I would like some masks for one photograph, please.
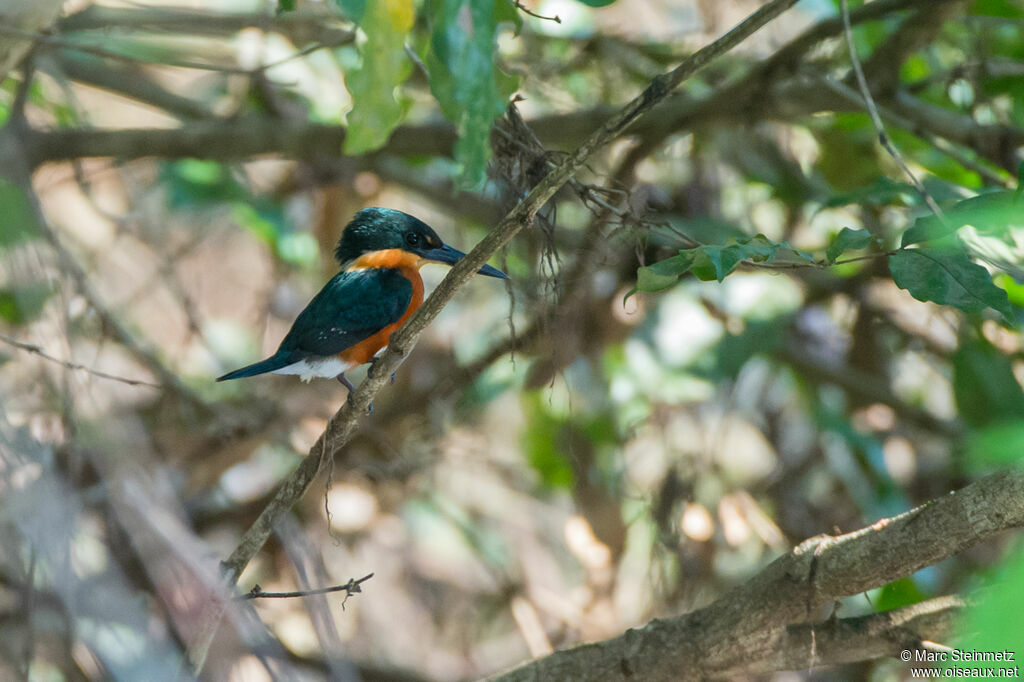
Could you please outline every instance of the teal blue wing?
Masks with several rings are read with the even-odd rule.
[[[300,314],[281,344],[278,354],[286,354],[293,362],[313,356],[332,356],[358,343],[399,320],[408,308],[412,298],[412,283],[396,269],[379,268],[340,273],[330,280]]]

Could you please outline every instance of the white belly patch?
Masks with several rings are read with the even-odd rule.
[[[345,361],[337,357],[330,357],[319,359],[309,359],[300,361],[274,371],[271,373],[283,375],[298,375],[302,381],[307,382],[316,377],[327,378],[334,378],[339,374],[348,370],[355,366],[353,363]]]

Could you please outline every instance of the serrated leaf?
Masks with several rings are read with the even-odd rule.
[[[35,238],[39,235],[38,224],[34,213],[30,204],[22,190],[5,180],[0,179],[0,238],[0,249],[7,248],[27,240]]]
[[[348,113],[344,152],[356,156],[382,147],[405,114],[405,108],[396,96],[396,88],[408,78],[412,70],[412,64],[405,52],[405,41],[414,24],[415,12],[412,0],[378,0],[372,3],[361,0],[337,0],[342,9],[365,33],[367,40],[361,47],[361,62],[358,68],[346,72],[346,85],[353,99],[353,109]]]
[[[844,227],[831,242],[827,248],[826,252],[826,256],[829,263],[835,262],[845,251],[861,249],[869,245],[873,240],[873,236],[866,229],[860,228],[856,229]]]
[[[465,187],[480,187],[486,178],[486,166],[490,153],[489,136],[492,123],[504,113],[508,98],[516,87],[516,81],[501,72],[495,63],[495,44],[499,23],[511,21],[518,24],[520,20],[512,4],[506,0],[428,0],[427,7],[431,25],[430,50],[425,59],[431,90],[447,118],[456,126],[458,138],[455,148],[455,159],[461,166],[460,184]]]
[[[917,300],[933,302],[953,306],[966,311],[979,311],[989,307],[998,311],[1008,320],[1012,320],[1013,312],[1005,291],[996,286],[987,270],[973,262],[961,251],[917,248],[913,249],[902,249],[891,255],[888,260],[890,272],[897,286],[908,291]]]
[[[901,243],[904,246],[930,241],[937,241],[949,236],[965,225],[974,225],[980,232],[1001,234],[1011,225],[1024,225],[1024,201],[1019,198],[1016,191],[1008,190],[988,193],[962,200],[945,212],[943,218],[931,215],[920,218],[903,235]]]
[[[676,283],[680,277],[688,271],[694,260],[694,253],[684,251],[674,256],[638,269],[637,290],[647,292],[658,291],[669,287]]]

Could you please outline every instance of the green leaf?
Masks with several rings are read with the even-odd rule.
[[[277,242],[286,230],[283,220],[283,214],[269,211],[261,211],[249,203],[239,202],[232,206],[231,214],[233,219],[240,226],[250,232],[261,241],[276,248]]]
[[[430,20],[430,49],[425,59],[428,70],[430,87],[444,114],[455,126],[459,136],[455,148],[455,159],[461,166],[460,184],[465,187],[481,187],[486,177],[486,166],[490,153],[489,136],[492,123],[505,112],[509,95],[516,89],[517,81],[500,72],[495,63],[495,44],[499,23],[511,21],[518,24],[520,20],[512,4],[506,0],[428,0],[426,6]]]
[[[43,309],[47,300],[56,292],[55,287],[46,282],[36,282],[13,287],[0,289],[0,317],[12,324],[23,324],[30,321],[39,315]]]
[[[961,624],[961,632],[965,633],[956,645],[963,650],[986,651],[1024,651],[1024,630],[1020,626],[1020,618],[1024,608],[1024,548],[1018,547],[1017,551],[1010,554],[982,589],[973,592],[979,597],[967,609]],[[978,664],[960,663],[956,667],[975,668]],[[992,666],[991,662],[982,666]]]
[[[412,0],[378,0],[374,2],[336,0],[346,14],[361,27],[367,39],[361,48],[361,65],[346,74],[346,85],[353,99],[353,108],[347,116],[347,128],[344,148],[345,154],[358,155],[382,147],[405,114],[405,107],[396,97],[396,88],[408,78],[412,70],[412,64],[405,52],[405,41],[414,24],[415,12]]]
[[[907,576],[887,584],[881,588],[877,597],[874,601],[874,607],[877,612],[888,611],[918,603],[927,598],[911,577]]]
[[[543,484],[550,488],[571,488],[575,480],[573,470],[559,446],[563,439],[564,429],[570,427],[565,421],[557,418],[547,411],[539,392],[526,396],[527,427],[524,433],[523,449],[531,466],[539,476]]]
[[[976,0],[971,9],[971,14],[976,15],[1006,18],[1018,18],[1024,16],[1024,11],[1021,7],[1010,0]]]
[[[175,209],[192,208],[207,208],[213,205],[221,206],[222,202],[247,198],[248,194],[245,190],[232,176],[228,168],[222,163],[192,159],[177,161],[160,165],[161,178],[168,188],[168,202],[170,207]]]
[[[987,270],[971,261],[962,251],[917,248],[913,249],[901,249],[889,257],[889,269],[895,283],[918,300],[950,305],[966,311],[979,311],[989,307],[998,311],[1010,322],[1013,318],[1013,312],[1005,291],[996,286]]]
[[[691,269],[696,277],[703,281],[709,281],[716,280],[720,282],[737,267],[743,259],[741,247],[735,243],[725,245],[713,245],[698,247],[695,251],[694,262]]]
[[[6,180],[0,178],[0,226],[0,249],[8,248],[19,243],[39,236],[39,227],[33,210],[23,191]]]
[[[775,242],[760,234],[743,240],[729,239],[725,245],[705,245],[681,251],[675,256],[638,269],[638,280],[636,290],[649,292],[662,290],[674,284],[682,275],[692,271],[695,276],[704,281],[716,280],[720,282],[743,261],[765,263],[776,260],[795,263],[814,263],[813,256],[803,251],[794,249],[785,242]]]
[[[978,472],[995,468],[1003,468],[1010,464],[1020,463],[1024,456],[1024,420],[1015,420],[993,424],[970,434],[966,446],[966,462],[970,471]]]
[[[277,13],[278,15],[295,10],[295,0],[278,0],[277,5]]]
[[[871,244],[874,239],[871,233],[862,228],[856,229],[844,227],[833,240],[827,248],[826,252],[826,256],[829,263],[835,262],[845,251],[862,249]]]
[[[1004,423],[1024,419],[1024,393],[1014,374],[1011,360],[982,337],[967,337],[952,358],[953,377],[952,384],[954,395],[962,418],[970,426],[981,427],[996,423]]]
[[[779,252],[784,249],[789,256],[813,261],[808,254],[793,249],[783,242],[773,242],[763,235],[756,235],[755,237],[739,240],[732,239],[724,245],[714,245],[702,246],[692,250],[696,255],[691,269],[695,276],[704,281],[716,280],[720,282],[736,268],[741,261],[748,260],[758,263],[764,263],[774,260]]]
[[[609,6],[617,0],[576,0],[581,3],[588,6],[597,8]]]
[[[902,246],[943,239],[951,235],[965,225],[973,225],[979,232],[1001,234],[1011,225],[1024,225],[1024,200],[1019,200],[1016,191],[1007,190],[988,193],[962,200],[944,213],[943,219],[931,215],[920,218],[902,235]]]
[[[824,203],[824,207],[829,208],[854,204],[891,205],[907,206],[914,205],[918,196],[914,187],[907,183],[893,181],[883,176],[875,180],[872,184],[834,195]]]
[[[688,271],[693,262],[695,257],[692,251],[684,251],[672,257],[638,269],[637,291],[653,292],[665,289],[676,283],[680,277]]]

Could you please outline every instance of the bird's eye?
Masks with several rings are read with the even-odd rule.
[[[417,246],[420,241],[420,237],[417,233],[410,232],[405,235],[406,242],[411,246]]]

